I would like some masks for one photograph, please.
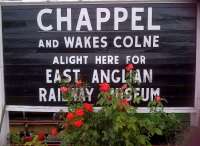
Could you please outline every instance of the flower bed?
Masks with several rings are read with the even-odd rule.
[[[62,94],[63,98],[67,100],[68,109],[68,113],[60,112],[58,117],[61,122],[59,122],[57,127],[51,129],[51,136],[59,138],[61,142],[61,146],[65,146],[69,145],[76,146],[138,146],[140,145],[151,146],[151,138],[156,135],[164,135],[162,134],[169,130],[169,126],[167,127],[167,123],[172,123],[179,124],[173,114],[168,114],[163,111],[163,102],[167,101],[159,96],[154,96],[154,100],[148,102],[149,114],[147,115],[137,113],[137,107],[142,103],[142,97],[138,96],[134,96],[131,100],[129,97],[137,94],[134,94],[137,83],[135,79],[136,75],[135,67],[132,63],[125,66],[126,72],[126,83],[124,83],[118,88],[117,92],[112,92],[110,84],[105,82],[99,84],[99,92],[97,101],[96,105],[102,107],[98,112],[94,112],[93,105],[90,103],[84,102],[84,95],[81,94],[81,89],[88,86],[85,81],[79,80],[75,82],[75,84],[70,83],[65,79],[60,80],[60,90]],[[40,133],[33,137],[24,137],[22,141],[24,144],[29,145],[46,146],[43,142],[45,138],[45,134],[41,131]],[[125,90],[129,88],[130,92],[126,93]]]

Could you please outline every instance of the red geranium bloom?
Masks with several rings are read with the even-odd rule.
[[[132,64],[127,64],[125,68],[127,72],[128,70],[128,72],[134,69],[134,65]]]
[[[57,136],[58,133],[57,128],[52,128],[51,131],[51,135],[53,136]]]
[[[79,87],[77,88],[81,87],[83,82],[81,81],[83,80],[79,80],[77,81],[76,82],[76,87]]]
[[[161,97],[160,96],[156,96],[155,99],[155,100],[158,104],[161,100]]]
[[[45,135],[44,131],[40,131],[38,134],[38,140],[40,141],[44,141],[45,139]]]
[[[60,87],[61,94],[62,93],[64,94],[67,93],[69,90],[70,89],[64,86]]]
[[[32,136],[25,136],[24,139],[25,142],[29,142],[33,140]]]
[[[84,109],[85,109],[89,112],[93,112],[93,105],[88,103],[84,103],[83,105]]]
[[[129,104],[128,100],[126,99],[121,99],[120,102],[121,105],[124,106],[128,106]]]
[[[78,116],[83,116],[84,114],[84,110],[82,108],[78,108],[75,110],[75,114]]]
[[[67,119],[70,120],[74,119],[74,114],[72,112],[68,112],[66,116]]]
[[[85,123],[81,120],[77,120],[79,121],[75,121],[74,124],[75,127],[79,128]]]
[[[110,89],[110,85],[107,83],[103,83],[99,84],[99,90],[102,92],[108,92]]]

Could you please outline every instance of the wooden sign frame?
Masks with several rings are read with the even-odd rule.
[[[9,131],[9,121],[8,112],[13,111],[34,112],[58,112],[61,110],[63,110],[67,112],[67,107],[58,107],[38,106],[21,106],[9,105],[5,105],[4,81],[3,68],[3,54],[2,33],[2,28],[1,11],[1,7],[0,10],[0,97],[1,95],[0,102],[0,110],[2,122],[0,123],[1,125],[1,131],[3,131],[0,135],[0,143],[3,144],[6,142],[6,136]],[[197,4],[197,31],[196,36],[197,34],[196,41],[196,67],[195,94],[195,106],[193,107],[170,107],[164,108],[165,111],[169,113],[191,113],[191,125],[197,125],[198,123],[200,107],[200,3],[195,2],[191,0],[172,0],[170,1],[168,0],[164,2],[161,0],[145,0],[141,1],[137,0],[133,0],[132,2],[139,3],[193,3],[193,2]],[[17,5],[36,4],[34,5],[41,4],[48,4],[46,3],[1,3],[1,5]],[[138,108],[138,112],[141,113],[148,113],[149,109],[144,107],[140,107],[142,108]],[[53,2],[51,3],[47,3],[50,4],[56,4]],[[82,1],[78,3],[86,3]],[[112,3],[111,1],[109,2],[104,2],[107,3]],[[97,107],[96,110],[99,110],[99,107]],[[5,108],[5,113],[4,110],[4,106]],[[71,2],[69,3],[73,3],[75,2]],[[93,3],[95,2],[91,2],[89,3]],[[63,3],[66,4],[68,3]]]

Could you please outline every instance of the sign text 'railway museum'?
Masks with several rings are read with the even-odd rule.
[[[85,101],[95,103],[98,92],[98,84],[104,82],[110,83],[112,87],[112,92],[117,92],[119,87],[126,82],[124,64],[133,63],[136,65],[136,81],[140,83],[136,88],[136,93],[128,98],[130,100],[136,96],[143,96],[143,104],[140,106],[145,106],[146,102],[153,99],[155,95],[160,95],[166,98],[168,102],[167,106],[180,107],[185,106],[189,107],[194,105],[194,93],[196,46],[196,9],[194,4],[149,4],[121,3],[119,4],[70,4],[53,6],[45,5],[3,6],[2,12],[3,24],[4,64],[5,70],[6,101],[8,105],[31,105],[56,106],[65,105],[65,101],[63,98],[57,83],[62,78],[67,79],[70,83],[82,79],[87,81],[89,86],[81,89],[80,94],[85,97]],[[130,93],[133,89],[127,88],[124,94]]]

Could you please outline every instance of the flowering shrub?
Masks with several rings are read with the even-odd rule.
[[[48,146],[48,145],[44,143],[45,137],[45,133],[42,131],[41,131],[36,134],[32,136],[30,135],[31,136],[26,136],[20,137],[20,135],[15,133],[16,134],[12,133],[10,136],[10,142],[15,146]]]
[[[130,93],[126,95],[122,94],[126,88],[130,88],[134,89],[134,86],[136,83],[134,79],[136,73],[133,68],[135,68],[133,64],[129,64],[125,66],[126,72],[126,83],[122,85],[117,94],[111,92],[111,86],[107,83],[103,83],[99,84],[99,91],[97,105],[101,107],[98,112],[94,112],[93,104],[87,103],[83,103],[83,97],[77,93],[80,92],[80,88],[86,86],[83,81],[79,80],[74,85],[76,88],[77,95],[75,98],[71,92],[73,85],[70,85],[67,81],[63,80],[61,82],[60,88],[63,95],[68,101],[68,108],[69,112],[63,118],[62,127],[59,135],[62,141],[62,146],[130,146],[150,146],[151,144],[150,140],[152,136],[157,135],[162,135],[165,125],[166,118],[171,118],[163,110],[163,106],[162,102],[166,100],[160,97],[161,96],[156,96],[153,101],[149,101],[148,106],[151,112],[146,116],[141,116],[137,111],[137,106],[142,102],[142,97],[134,97],[131,102],[128,99]]]

